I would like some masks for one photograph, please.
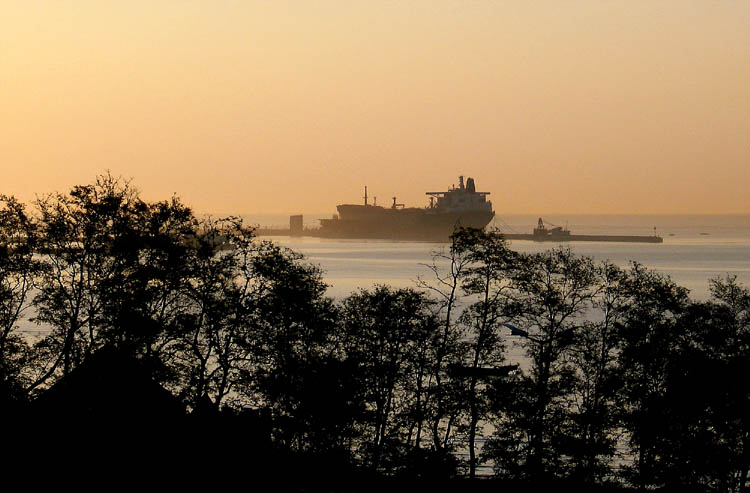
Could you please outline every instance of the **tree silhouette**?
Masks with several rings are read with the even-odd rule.
[[[247,284],[248,295],[244,301],[249,331],[244,343],[247,356],[252,359],[251,369],[244,373],[241,391],[247,400],[269,411],[273,422],[274,441],[292,451],[305,452],[317,450],[340,451],[346,449],[352,425],[348,413],[356,414],[357,405],[352,384],[346,373],[338,374],[330,381],[325,379],[344,369],[336,344],[336,311],[332,301],[325,296],[326,285],[323,281],[320,268],[303,262],[300,254],[267,241],[255,243],[244,264],[242,277]],[[319,400],[325,395],[336,397],[331,406],[339,403],[338,414],[326,409],[326,401]],[[323,395],[315,396],[316,389]]]
[[[34,300],[37,311],[36,321],[51,326],[52,331],[42,344],[53,349],[57,356],[42,375],[30,387],[30,391],[57,374],[59,369],[64,376],[100,346],[98,319],[101,315],[102,303],[99,291],[104,281],[116,271],[119,258],[111,254],[117,235],[127,230],[132,211],[139,201],[136,191],[127,184],[109,175],[99,176],[94,185],[74,187],[68,195],[54,194],[37,200],[36,205],[38,215],[39,249],[44,266],[39,280],[39,291]]]
[[[489,403],[484,388],[485,384],[479,370],[486,368],[499,367],[504,361],[504,336],[500,333],[509,314],[506,309],[506,299],[511,288],[512,271],[516,268],[517,255],[507,247],[506,243],[499,233],[475,229],[461,229],[454,233],[454,241],[465,249],[470,266],[462,272],[461,279],[462,289],[466,295],[476,300],[463,311],[459,321],[467,330],[462,342],[466,356],[465,366],[469,369],[466,385],[466,401],[468,405],[468,418],[469,478],[474,479],[479,461],[476,449],[476,441],[480,420],[485,419],[489,412]]]
[[[613,477],[610,466],[620,437],[620,416],[622,377],[617,358],[620,350],[620,341],[617,330],[625,315],[628,299],[626,288],[627,275],[623,270],[608,262],[603,262],[597,266],[598,287],[586,320],[574,338],[568,357],[575,370],[576,378],[572,389],[569,430],[564,453],[570,456],[570,476],[577,481],[590,484],[603,482]]]
[[[712,403],[720,405],[721,413],[713,409],[711,414],[718,419],[713,423],[713,427],[719,434],[718,441],[726,446],[726,453],[722,455],[726,459],[727,475],[721,482],[729,491],[747,491],[750,486],[749,480],[750,470],[750,386],[745,378],[740,376],[750,374],[750,289],[738,283],[736,277],[728,276],[711,280],[712,300],[724,314],[722,318],[714,317],[715,323],[707,330],[702,331],[707,340],[706,345],[712,359],[717,361],[720,371],[719,375],[712,375],[711,382],[712,388],[721,390],[718,400]]]
[[[561,473],[564,463],[561,451],[569,409],[568,400],[575,381],[575,371],[568,356],[573,341],[584,325],[584,316],[589,309],[598,286],[595,266],[591,258],[575,256],[568,248],[558,248],[541,253],[519,256],[512,280],[512,287],[505,303],[516,333],[523,336],[519,342],[525,350],[530,362],[530,369],[524,372],[503,412],[512,418],[496,422],[497,431],[488,446],[488,453],[494,460],[497,471],[502,475],[542,481]]]
[[[342,319],[344,334],[344,346],[348,360],[358,364],[358,376],[363,389],[367,414],[358,451],[372,470],[396,470],[415,449],[420,449],[420,439],[413,432],[415,427],[422,426],[421,421],[424,417],[419,408],[423,404],[419,397],[428,376],[425,371],[424,348],[433,342],[441,330],[431,308],[432,303],[423,293],[410,289],[394,290],[385,286],[377,286],[373,291],[363,290],[349,296],[342,302]]]
[[[684,325],[679,322],[688,305],[687,290],[676,285],[668,278],[646,269],[635,263],[628,274],[627,289],[629,299],[626,314],[619,331],[623,343],[619,358],[623,374],[623,424],[628,433],[631,450],[636,459],[631,467],[626,468],[626,477],[641,489],[664,484],[664,474],[669,465],[662,459],[668,456],[670,445],[664,436],[670,425],[669,400],[665,397],[668,387],[670,366],[681,350],[680,346],[686,335]]]
[[[24,370],[29,354],[28,344],[18,332],[18,323],[24,317],[31,306],[31,293],[41,266],[34,256],[37,238],[34,223],[27,214],[24,206],[12,197],[0,196],[0,266],[0,406],[9,406],[9,399],[16,400],[23,398],[24,394],[23,389],[28,384]]]
[[[731,276],[711,280],[711,300],[696,302],[669,278],[635,264],[627,270],[558,248],[530,255],[512,252],[497,232],[459,228],[429,266],[433,279],[420,279],[415,290],[381,286],[360,290],[337,302],[327,296],[322,271],[296,252],[257,238],[238,218],[200,219],[177,198],[147,203],[127,181],[104,174],[93,183],[38,199],[29,211],[13,197],[0,197],[0,410],[21,426],[8,431],[10,445],[73,443],[117,449],[117,443],[154,443],[169,428],[167,451],[172,458],[193,455],[191,463],[222,473],[250,461],[271,475],[288,466],[298,472],[295,486],[310,487],[312,477],[387,478],[400,481],[455,478],[468,465],[468,478],[474,478],[482,461],[492,461],[498,481],[521,486],[541,482],[593,489],[608,487],[747,492],[750,469],[750,362],[750,290]],[[509,335],[526,356],[516,373],[505,363]],[[18,328],[25,318],[50,331],[33,344]],[[61,424],[53,433],[33,419]],[[153,421],[152,406],[163,406],[161,421]],[[238,455],[232,440],[249,444]],[[120,433],[98,434],[109,426],[117,426]],[[479,454],[479,438],[492,432]]]
[[[417,278],[417,287],[428,293],[436,300],[440,315],[442,329],[435,341],[435,353],[430,371],[429,387],[426,391],[427,398],[424,405],[429,417],[433,446],[436,451],[447,450],[456,430],[457,420],[464,411],[464,406],[458,402],[461,391],[461,383],[450,378],[448,371],[450,366],[463,363],[460,351],[460,342],[462,335],[462,328],[458,321],[463,305],[462,280],[470,265],[469,250],[472,239],[462,232],[462,228],[458,228],[451,236],[449,245],[432,253],[432,264],[425,264],[432,274],[432,278]]]

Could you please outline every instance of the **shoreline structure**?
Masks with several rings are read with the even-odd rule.
[[[540,217],[537,226],[532,233],[508,233],[502,232],[504,238],[510,240],[523,240],[539,242],[568,242],[575,241],[596,242],[663,243],[663,237],[656,235],[583,235],[571,234],[567,228],[557,227],[548,228]],[[329,238],[366,239],[400,239],[398,238],[389,238],[380,234],[372,235],[365,233],[343,236],[339,236],[328,232],[323,228],[303,228],[303,215],[290,215],[290,228],[271,228],[259,226],[255,229],[256,236],[283,236]],[[448,242],[448,237],[434,236],[420,240],[416,239],[411,241]]]

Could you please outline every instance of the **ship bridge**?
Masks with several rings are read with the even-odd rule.
[[[463,176],[459,176],[459,188],[452,187],[450,190],[443,192],[426,192],[426,195],[430,196],[430,208],[448,212],[475,211],[483,211],[492,212],[492,203],[485,198],[491,192],[477,192],[474,179],[469,177],[464,185]]]

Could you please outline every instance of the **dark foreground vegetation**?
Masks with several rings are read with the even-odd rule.
[[[698,302],[671,280],[635,264],[626,270],[560,249],[534,254],[512,252],[498,233],[459,229],[444,251],[436,253],[432,273],[411,290],[380,286],[337,300],[328,299],[321,272],[295,252],[256,238],[237,219],[199,219],[176,198],[161,202],[145,202],[129,184],[105,174],[92,185],[41,198],[29,208],[6,196],[0,204],[0,400],[3,452],[36,464],[72,464],[81,475],[103,470],[158,471],[176,477],[232,478],[247,485],[269,478],[282,488],[360,490],[410,483],[476,490],[520,489],[532,483],[590,491],[663,488],[678,491],[747,491],[750,451],[750,291],[730,277],[711,280],[713,299]],[[493,479],[474,480],[480,465],[492,465]],[[19,331],[21,321],[38,323],[37,335]],[[519,344],[526,358],[508,361],[511,346]]]

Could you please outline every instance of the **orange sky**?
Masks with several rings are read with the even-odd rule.
[[[268,213],[333,212],[336,203],[360,201],[363,185],[385,205],[394,194],[407,205],[427,205],[424,191],[446,189],[462,174],[475,177],[479,190],[490,191],[496,213],[750,213],[750,1],[663,0],[582,1],[423,0],[257,1],[245,0],[0,1],[0,192],[24,199],[88,182],[104,170],[133,179],[147,199],[162,199],[176,193],[199,212]]]

